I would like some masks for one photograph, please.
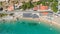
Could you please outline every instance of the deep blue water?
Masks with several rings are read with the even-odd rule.
[[[0,23],[0,34],[60,34],[60,30],[56,29],[56,27],[51,26],[42,22],[39,24],[38,21],[30,20],[20,20],[16,21],[12,21],[8,22],[10,21],[4,21],[6,22],[2,21]],[[53,30],[50,30],[51,29]]]

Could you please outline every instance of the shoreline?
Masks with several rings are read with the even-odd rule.
[[[56,22],[45,19],[43,17],[37,18],[23,18],[17,17],[13,17],[10,19],[10,18],[8,19],[4,18],[6,19],[0,19],[2,21],[14,21],[22,19],[31,20],[39,21],[40,22],[45,22],[43,23],[48,24],[52,26],[56,27],[60,29],[60,24]],[[17,18],[18,18],[18,19],[17,20]]]
[[[44,22],[44,23],[49,25],[52,26],[57,27],[55,28],[60,29],[60,24],[53,21],[46,20],[42,18],[34,18],[36,19],[30,18],[22,18],[20,19],[32,20],[39,21],[40,22]]]

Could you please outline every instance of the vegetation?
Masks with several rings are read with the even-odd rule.
[[[29,9],[34,7],[35,6],[42,4],[45,5],[49,5],[47,4],[43,1],[44,2],[39,1],[37,2],[33,2],[33,4],[30,0],[30,2],[25,3],[27,2],[23,2],[23,5],[20,7],[24,10]]]
[[[20,7],[24,10],[27,8],[25,7],[27,7],[25,2],[22,3],[24,4]]]
[[[46,0],[50,3],[48,4],[52,4],[50,6],[54,13],[55,11],[55,14],[58,10],[57,5],[58,7],[58,1],[56,0]]]
[[[44,0],[42,1],[34,2],[32,3],[31,1],[27,3],[23,2],[23,5],[21,7],[23,10],[33,8],[33,7],[41,4],[47,6],[49,6],[49,3],[45,3],[48,1]]]
[[[56,13],[58,11],[58,7],[56,6],[58,6],[58,2],[56,0],[54,1],[53,2],[51,6],[51,9]]]
[[[46,6],[52,7],[50,8],[54,11],[52,12],[57,12],[58,10],[57,5],[58,7],[58,1],[56,0],[44,0],[42,1],[42,0],[37,2],[31,3],[31,1],[27,3],[24,2],[21,8],[25,10],[26,9],[28,9],[33,8],[33,7],[41,4]],[[51,3],[51,6],[50,5]]]
[[[2,2],[0,2],[0,7],[2,4]]]
[[[55,12],[59,11],[58,10],[58,6],[57,8],[58,5],[58,2],[54,2],[53,4],[52,2],[51,9]]]
[[[43,2],[39,1],[35,3],[37,4],[38,5],[39,5]]]
[[[20,7],[25,10],[25,9],[29,9],[34,7],[34,5],[30,2],[26,2],[28,3],[23,2],[23,5]]]
[[[3,17],[8,15],[9,14],[1,13],[0,12],[0,17]]]
[[[57,5],[58,7],[58,1],[56,0],[41,0],[37,2],[31,2],[33,0],[31,0],[28,2],[23,2],[23,5],[19,8],[24,10],[33,8],[33,7],[41,4],[47,6],[51,7],[51,9],[55,12],[59,11],[58,10]],[[19,3],[18,0],[17,0],[12,3]],[[0,5],[2,5],[2,2],[0,2]],[[51,4],[51,5],[50,6],[50,4]]]

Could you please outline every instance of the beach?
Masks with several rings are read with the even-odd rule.
[[[3,18],[1,18],[1,20],[12,21],[14,21],[24,19],[29,20],[33,20],[41,22],[45,22],[43,23],[48,24],[50,25],[58,28],[59,29],[60,28],[60,24],[56,22],[59,21],[59,20],[55,19],[56,17],[52,17],[55,18],[52,20],[47,19],[47,17],[43,16],[42,16],[39,18],[25,18],[20,16],[22,15],[18,15],[18,14],[14,16],[7,16]],[[60,17],[59,18],[57,17],[59,19]]]
[[[3,33],[3,34],[10,34],[11,33],[11,34],[17,34],[18,33],[18,34],[25,34],[25,33],[27,34],[28,33],[28,34],[45,34],[46,33],[46,34],[60,34],[60,25],[58,23],[48,20],[45,17],[40,17],[40,18],[23,18],[24,17],[20,18],[20,16],[19,17],[15,17],[15,16],[13,17],[12,15],[11,17],[8,17],[8,19],[5,18],[5,19],[2,19],[3,21],[1,22],[1,24],[0,24],[0,33]],[[7,21],[6,23],[5,21]],[[5,20],[6,19],[6,20]],[[36,32],[36,33],[35,32]],[[44,32],[44,33],[43,33]]]
[[[38,18],[19,18],[21,19],[32,20],[39,21],[40,22],[44,22],[44,23],[49,25],[52,26],[57,27],[55,28],[60,29],[60,24],[51,20],[51,21],[46,19],[42,17]]]

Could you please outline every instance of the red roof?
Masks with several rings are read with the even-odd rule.
[[[48,8],[48,6],[39,5],[39,7],[37,6],[34,7],[33,10],[39,10],[37,9],[42,10],[47,10]]]
[[[48,8],[48,6],[40,6],[39,9],[42,10],[47,10]]]

